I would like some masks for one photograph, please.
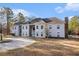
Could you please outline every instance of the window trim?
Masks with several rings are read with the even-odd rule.
[[[36,36],[39,36],[37,32]]]
[[[43,29],[43,25],[41,25],[41,29]]]
[[[58,24],[57,29],[60,29],[60,26]]]
[[[26,28],[27,30],[27,25]]]
[[[49,29],[52,29],[51,25],[50,27],[49,25]]]
[[[37,24],[36,29],[38,29],[38,25]]]

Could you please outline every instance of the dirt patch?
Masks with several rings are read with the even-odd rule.
[[[76,55],[76,56],[79,55],[79,41],[74,39],[75,40],[61,39],[34,39],[37,41],[33,44],[31,44],[31,45],[20,49],[10,50],[9,51],[4,53],[0,53],[0,55],[8,55],[11,56],[9,55],[14,56],[63,56]]]

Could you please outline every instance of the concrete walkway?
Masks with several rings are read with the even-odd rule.
[[[35,42],[34,40],[26,38],[7,38],[5,39],[9,39],[13,41],[6,43],[0,43],[0,52],[1,52],[14,49],[21,48],[22,48],[31,44]]]

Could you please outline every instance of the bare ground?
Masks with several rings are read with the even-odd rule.
[[[5,56],[63,56],[76,55],[76,56],[79,55],[79,40],[74,39],[68,40],[70,39],[33,39],[36,40],[36,43],[35,43],[31,45],[26,47],[13,50],[10,50],[6,52],[0,52],[0,55]]]

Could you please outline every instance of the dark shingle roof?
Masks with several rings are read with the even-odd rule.
[[[30,24],[30,22],[28,20],[27,22],[19,23],[21,22],[17,22],[13,25],[25,24]]]
[[[64,21],[56,17],[52,17],[48,19],[51,21],[49,22],[56,23],[66,23]]]
[[[56,17],[53,17],[49,18],[36,18],[30,21],[25,22],[21,23],[18,22],[14,24],[18,24],[16,25],[21,24],[31,24],[29,23],[33,24],[32,23],[40,22],[42,20],[47,23],[51,22],[54,23],[64,23],[64,21]]]
[[[31,21],[31,23],[33,23],[38,22],[42,20],[47,23],[49,22],[58,23],[64,23],[64,21],[56,17],[52,17],[50,18],[36,18]]]

